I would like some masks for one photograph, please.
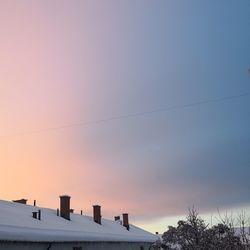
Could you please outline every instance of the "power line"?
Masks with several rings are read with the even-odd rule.
[[[151,110],[135,113],[126,114],[117,116],[114,116],[102,119],[86,121],[82,121],[53,127],[45,128],[29,131],[17,133],[9,135],[9,136],[19,136],[26,135],[42,133],[51,131],[56,130],[60,130],[73,127],[83,126],[107,122],[115,120],[119,120],[123,119],[136,117],[148,115],[155,113],[171,111],[171,110],[175,110],[189,108],[195,106],[213,103],[223,102],[235,99],[237,99],[245,97],[250,96],[250,92],[249,92],[241,94],[223,97],[220,98],[203,100],[186,104],[183,104],[177,105],[161,108]],[[8,135],[4,136],[0,136],[0,137],[4,137],[8,136]]]

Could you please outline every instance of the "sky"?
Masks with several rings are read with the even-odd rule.
[[[184,1],[156,0],[71,0],[0,0],[0,170],[1,174],[0,189],[0,199],[11,200],[21,198],[28,198],[30,204],[36,198],[38,205],[55,208],[59,206],[59,194],[71,195],[71,205],[77,211],[82,210],[87,214],[92,214],[92,204],[102,204],[102,216],[109,218],[127,211],[130,215],[130,221],[151,231],[163,231],[170,225],[186,214],[188,207],[195,206],[202,215],[212,215],[218,210],[237,211],[250,208],[250,128],[250,76],[248,72],[250,65],[250,17],[250,3],[246,0],[201,1],[195,0]],[[189,106],[189,104],[240,95],[241,97]],[[130,114],[143,114],[119,119],[109,119]],[[143,113],[159,109],[166,109],[160,112]],[[181,108],[168,108],[177,106]]]

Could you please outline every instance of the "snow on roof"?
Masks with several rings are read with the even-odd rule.
[[[40,241],[38,242],[47,241],[62,242],[71,241],[111,241],[134,242],[153,242],[157,240],[157,236],[152,234],[133,225],[130,225],[130,229],[129,231],[119,223],[108,219],[102,219],[102,226],[94,222],[92,217],[75,214],[71,214],[71,220],[69,221],[56,215],[56,210],[31,206],[7,201],[0,200],[0,240],[15,241]],[[41,221],[36,219],[32,218],[32,212],[37,211],[41,210],[42,217]]]

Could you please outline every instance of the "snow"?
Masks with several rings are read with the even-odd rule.
[[[69,221],[56,215],[56,210],[31,206],[7,201],[0,200],[0,240],[23,241],[65,241],[111,241],[134,242],[152,242],[156,241],[158,237],[148,232],[130,224],[130,230],[128,231],[125,227],[114,221],[106,219],[102,219],[102,226],[94,222],[92,217],[71,213],[71,220]],[[41,209],[41,221],[32,218],[32,212],[37,211]]]

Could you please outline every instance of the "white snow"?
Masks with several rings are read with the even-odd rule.
[[[94,222],[92,217],[75,214],[71,214],[71,220],[69,221],[56,215],[56,210],[31,206],[7,201],[0,200],[0,240],[23,241],[112,241],[135,242],[152,242],[156,241],[158,237],[148,232],[130,224],[130,229],[129,231],[124,227],[118,223],[112,220],[102,219],[102,226]],[[41,209],[41,221],[32,218],[32,212],[37,211]]]

